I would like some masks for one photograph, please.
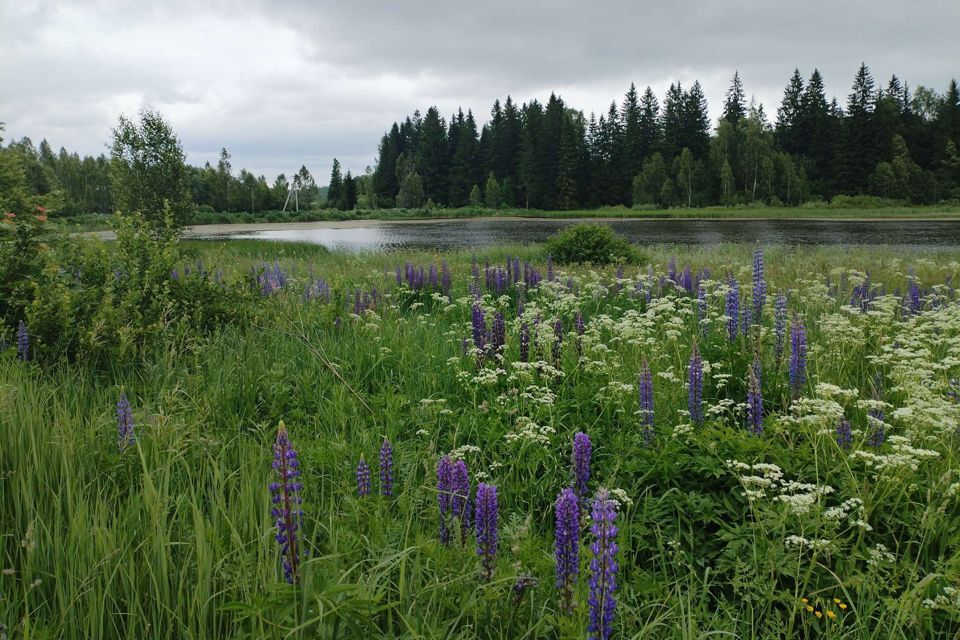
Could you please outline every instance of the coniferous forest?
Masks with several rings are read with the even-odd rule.
[[[960,200],[960,90],[955,79],[942,91],[920,86],[913,88],[894,75],[887,83],[878,82],[865,64],[859,67],[845,101],[827,97],[823,77],[816,69],[807,77],[795,70],[774,113],[749,99],[745,84],[736,72],[719,111],[710,110],[700,84],[673,83],[661,100],[648,86],[642,93],[632,84],[621,102],[613,102],[605,114],[586,114],[553,93],[544,104],[535,99],[518,105],[510,96],[493,104],[488,121],[481,125],[470,109],[445,118],[435,106],[392,125],[380,141],[375,167],[356,177],[334,160],[327,194],[305,166],[291,176],[279,175],[272,182],[245,169],[235,172],[225,147],[216,165],[188,166],[187,187],[197,210],[253,213],[283,208],[291,186],[296,187],[298,208],[360,208],[481,207],[562,210],[617,206],[655,208],[758,204],[789,206],[841,197],[866,195],[902,203],[929,204]],[[20,155],[32,195],[57,194],[60,214],[110,213],[114,208],[108,155],[83,158],[62,148],[57,155],[45,139],[37,146],[24,137],[7,145]]]

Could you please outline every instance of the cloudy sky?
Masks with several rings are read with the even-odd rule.
[[[661,98],[671,81],[702,81],[715,118],[732,72],[738,68],[748,91],[773,114],[794,66],[806,76],[817,66],[825,76],[829,93],[844,100],[858,65],[864,60],[884,83],[893,72],[910,82],[943,89],[951,77],[960,77],[960,0],[845,0],[706,0],[571,2],[560,0],[487,0],[483,2],[260,0],[166,0],[158,3],[141,0],[0,0],[0,121],[6,122],[8,139],[26,136],[87,154],[101,153],[119,113],[134,114],[144,105],[156,107],[173,123],[192,164],[214,161],[223,145],[233,154],[233,166],[272,176],[306,165],[323,185],[333,157],[357,173],[373,162],[379,137],[392,122],[435,103],[447,116],[460,105],[485,119],[494,99],[510,94],[520,102],[557,92],[576,109],[603,111],[634,81],[641,89],[649,84]]]

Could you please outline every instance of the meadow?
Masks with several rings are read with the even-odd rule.
[[[253,292],[245,321],[203,330],[172,320],[141,354],[94,365],[77,358],[40,362],[19,356],[13,336],[0,357],[0,619],[0,635],[11,638],[584,638],[956,638],[960,630],[960,307],[953,284],[960,269],[960,251],[861,247],[646,246],[638,264],[601,267],[551,265],[543,247],[505,247],[485,252],[342,254],[303,244],[180,242],[179,266],[169,278],[239,282]],[[449,474],[466,469],[469,498]]]

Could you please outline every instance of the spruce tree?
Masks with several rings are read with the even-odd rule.
[[[792,154],[798,153],[800,149],[799,136],[799,121],[801,114],[804,85],[802,77],[796,68],[784,91],[784,95],[780,106],[777,111],[776,136],[779,143],[784,150]]]
[[[731,84],[727,92],[723,110],[722,118],[727,121],[736,126],[746,114],[746,101],[744,89],[742,82],[739,76],[739,72],[735,71]]]
[[[327,208],[339,208],[343,192],[343,177],[341,171],[341,166],[339,160],[334,157],[327,194]]]
[[[449,153],[446,126],[436,107],[430,107],[418,129],[414,129],[419,141],[417,148],[416,159],[417,171],[422,181],[423,190],[426,198],[437,204],[445,203],[449,192]]]

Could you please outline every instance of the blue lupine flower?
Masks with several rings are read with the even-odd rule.
[[[572,453],[572,462],[574,483],[573,487],[576,493],[580,498],[586,495],[591,474],[591,465],[592,445],[589,436],[582,432],[577,432],[574,437]]]
[[[270,484],[272,512],[277,532],[276,539],[281,548],[282,565],[287,582],[293,584],[299,581],[300,549],[298,534],[303,515],[301,491],[302,485],[298,479],[300,474],[298,455],[290,442],[285,425],[281,420],[273,448],[274,456],[273,467],[278,479]]]
[[[492,577],[495,569],[498,546],[498,509],[497,490],[496,486],[485,483],[480,483],[477,488],[475,512],[476,518],[476,527],[477,553],[481,560],[481,576],[484,581],[489,581]]]
[[[590,640],[608,640],[612,633],[612,627],[616,606],[616,577],[618,570],[617,554],[619,550],[616,540],[618,530],[616,524],[617,513],[615,503],[610,499],[608,490],[600,489],[592,503],[590,528],[593,539],[591,545],[592,557],[590,565],[589,596],[589,618],[588,631]]]
[[[560,493],[555,504],[555,560],[556,586],[561,596],[561,609],[566,612],[570,612],[573,607],[573,593],[579,571],[580,517],[578,498],[572,488],[565,488]]]
[[[703,396],[703,361],[696,343],[694,341],[688,367],[688,406],[691,422],[696,425],[702,425],[704,420],[702,404]]]
[[[117,417],[118,447],[121,453],[135,442],[134,419],[131,406],[125,394],[122,390],[116,406]]]

